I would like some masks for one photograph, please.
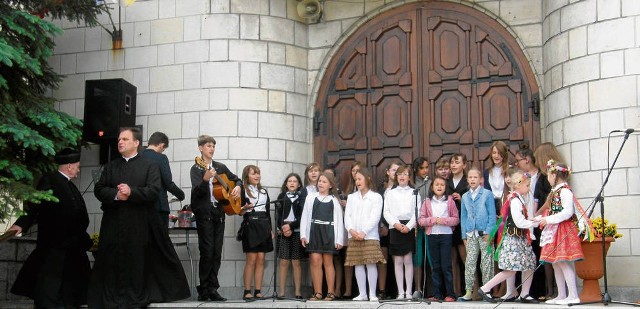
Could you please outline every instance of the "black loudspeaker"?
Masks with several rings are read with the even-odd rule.
[[[136,100],[137,88],[123,79],[106,79],[104,80],[87,80],[85,84],[85,101],[83,135],[83,140],[89,142],[100,144],[107,144],[118,139],[120,127],[131,127],[135,125],[136,109]]]

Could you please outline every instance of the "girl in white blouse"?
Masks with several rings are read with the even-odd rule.
[[[396,172],[396,178],[397,186],[386,193],[384,201],[384,218],[388,222],[390,230],[389,252],[393,257],[395,272],[395,276],[398,289],[398,295],[397,299],[403,299],[411,297],[413,278],[413,267],[412,254],[414,247],[415,240],[416,210],[419,206],[416,202],[421,200],[420,196],[418,192],[414,195],[414,190],[411,184],[411,168],[405,165],[399,167]],[[407,288],[403,290],[403,278]]]
[[[349,237],[345,266],[355,266],[355,273],[359,291],[359,295],[352,300],[359,301],[367,300],[374,301],[379,301],[376,296],[377,274],[376,262],[386,263],[380,249],[378,226],[382,209],[382,198],[380,194],[374,192],[370,189],[373,185],[369,171],[365,169],[360,169],[355,176],[355,184],[358,190],[348,196],[344,222]],[[367,285],[367,276],[369,287],[369,297],[367,297],[366,287]]]

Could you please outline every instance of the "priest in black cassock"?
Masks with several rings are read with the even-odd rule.
[[[40,204],[29,204],[25,206],[26,215],[19,218],[9,230],[15,230],[19,233],[28,230],[33,224],[37,224],[38,228],[37,244],[35,249],[30,255],[21,269],[11,290],[13,294],[26,296],[34,300],[36,308],[75,308],[87,303],[87,285],[89,280],[90,266],[86,251],[91,247],[92,242],[86,231],[89,221],[85,203],[77,187],[71,181],[79,174],[80,151],[69,149],[57,153],[54,160],[58,165],[58,170],[42,177],[37,186],[38,190],[51,190],[58,201],[45,201]]]
[[[105,166],[99,181],[95,185],[95,195],[102,203],[103,214],[100,231],[100,239],[97,256],[89,285],[88,299],[90,308],[130,308],[145,307],[150,303],[180,300],[190,296],[188,283],[182,266],[168,236],[155,208],[155,204],[161,185],[159,168],[152,160],[139,156],[138,151],[142,136],[140,128],[122,128],[118,140],[118,150],[122,157],[113,160]]]

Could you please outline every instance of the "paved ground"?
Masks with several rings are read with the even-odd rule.
[[[373,309],[400,308],[404,309],[423,308],[470,309],[476,308],[485,309],[491,309],[495,308],[506,309],[552,308],[569,308],[566,306],[523,304],[515,303],[491,304],[477,301],[461,303],[460,302],[450,303],[432,303],[430,304],[418,302],[398,302],[394,301],[382,303],[372,302],[337,301],[329,302],[322,301],[316,302],[301,302],[285,300],[262,300],[251,302],[247,302],[234,300],[225,302],[202,302],[190,301],[153,304],[148,307],[153,308],[332,308],[336,309],[345,308],[354,309],[352,308]],[[0,302],[0,309],[10,308],[21,309],[33,308],[32,302],[18,301],[8,302]],[[601,309],[605,306],[601,304],[583,305],[574,307],[581,309]],[[619,304],[609,304],[609,307],[629,307]]]

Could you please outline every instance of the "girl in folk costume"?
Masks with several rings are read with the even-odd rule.
[[[300,191],[302,183],[300,176],[295,173],[291,173],[286,177],[277,200],[282,200],[282,204],[276,204],[276,221],[279,228],[279,234],[277,240],[277,245],[278,257],[280,260],[279,279],[280,296],[285,296],[285,286],[289,265],[291,262],[293,270],[293,280],[295,288],[295,298],[302,299],[300,287],[301,285],[301,270],[300,261],[303,257],[303,251],[300,240],[300,221],[303,210],[304,202],[300,197]]]
[[[272,240],[274,236],[271,226],[270,207],[270,200],[267,192],[260,184],[261,176],[260,169],[254,165],[247,165],[243,170],[242,176],[243,182],[243,189],[241,194],[243,207],[240,214],[244,217],[243,225],[245,225],[242,240],[243,251],[246,255],[246,262],[243,273],[244,287],[243,299],[262,298],[261,287],[263,278],[264,270],[265,253],[273,251],[273,244]],[[251,292],[251,286],[252,278],[255,283],[255,290],[253,295]]]
[[[343,215],[339,201],[335,194],[336,187],[334,178],[331,174],[321,173],[317,182],[317,193],[310,193],[306,198],[300,226],[301,240],[302,246],[306,248],[310,261],[310,270],[314,293],[309,300],[315,301],[322,300],[322,270],[324,266],[328,292],[324,300],[331,301],[335,299],[334,291],[335,277],[335,272],[333,264],[333,255],[342,248],[344,237]]]
[[[452,266],[450,262],[451,258],[452,235],[455,228],[454,227],[459,224],[459,214],[454,201],[452,197],[445,194],[446,188],[446,180],[439,176],[436,176],[432,183],[428,197],[424,202],[420,211],[419,224],[425,227],[425,232],[429,237],[429,245],[428,249],[432,260],[432,276],[433,296],[428,299],[431,301],[441,301],[446,292],[445,302],[452,302],[456,301],[456,295],[453,286],[453,279]]]
[[[411,298],[412,285],[413,281],[413,268],[412,253],[415,243],[415,233],[416,221],[415,210],[416,200],[421,200],[419,195],[413,195],[413,192],[410,169],[408,166],[401,166],[396,171],[396,175],[397,186],[385,194],[384,203],[384,219],[388,222],[390,229],[389,253],[393,256],[395,275],[398,291],[397,299]],[[403,280],[406,285],[406,289],[403,289]]]
[[[362,169],[355,174],[357,191],[348,196],[345,214],[345,227],[348,232],[349,241],[345,266],[355,266],[355,273],[359,291],[359,295],[353,299],[359,301],[366,300],[375,301],[379,300],[376,295],[377,273],[376,263],[380,262],[386,263],[380,249],[378,227],[382,210],[382,198],[380,194],[374,192],[370,189],[373,185],[370,174],[367,169]],[[368,272],[369,297],[367,297],[366,287],[367,285],[367,274]]]
[[[495,254],[499,256],[499,268],[503,270],[485,284],[479,288],[478,292],[484,300],[493,303],[497,302],[487,293],[495,286],[504,281],[515,279],[516,271],[521,271],[523,281],[520,296],[517,300],[523,303],[538,303],[538,300],[529,296],[533,273],[536,267],[536,258],[531,245],[531,229],[539,225],[531,216],[531,208],[526,206],[532,203],[529,188],[531,182],[529,175],[521,172],[516,172],[509,177],[515,191],[508,195],[508,199],[501,209],[501,215],[503,222],[502,228],[499,229],[498,244]],[[509,297],[516,288],[512,288],[505,296]]]
[[[571,170],[564,163],[557,163],[553,160],[549,160],[547,166],[547,178],[553,189],[549,195],[550,203],[549,215],[541,218],[540,225],[543,229],[540,240],[541,250],[540,262],[552,263],[558,292],[558,297],[546,301],[547,304],[559,304],[563,305],[580,302],[577,290],[574,266],[575,261],[584,259],[578,230],[572,218],[576,218],[582,223],[588,218],[576,200],[567,182]],[[590,228],[586,228],[587,237],[592,232]]]

